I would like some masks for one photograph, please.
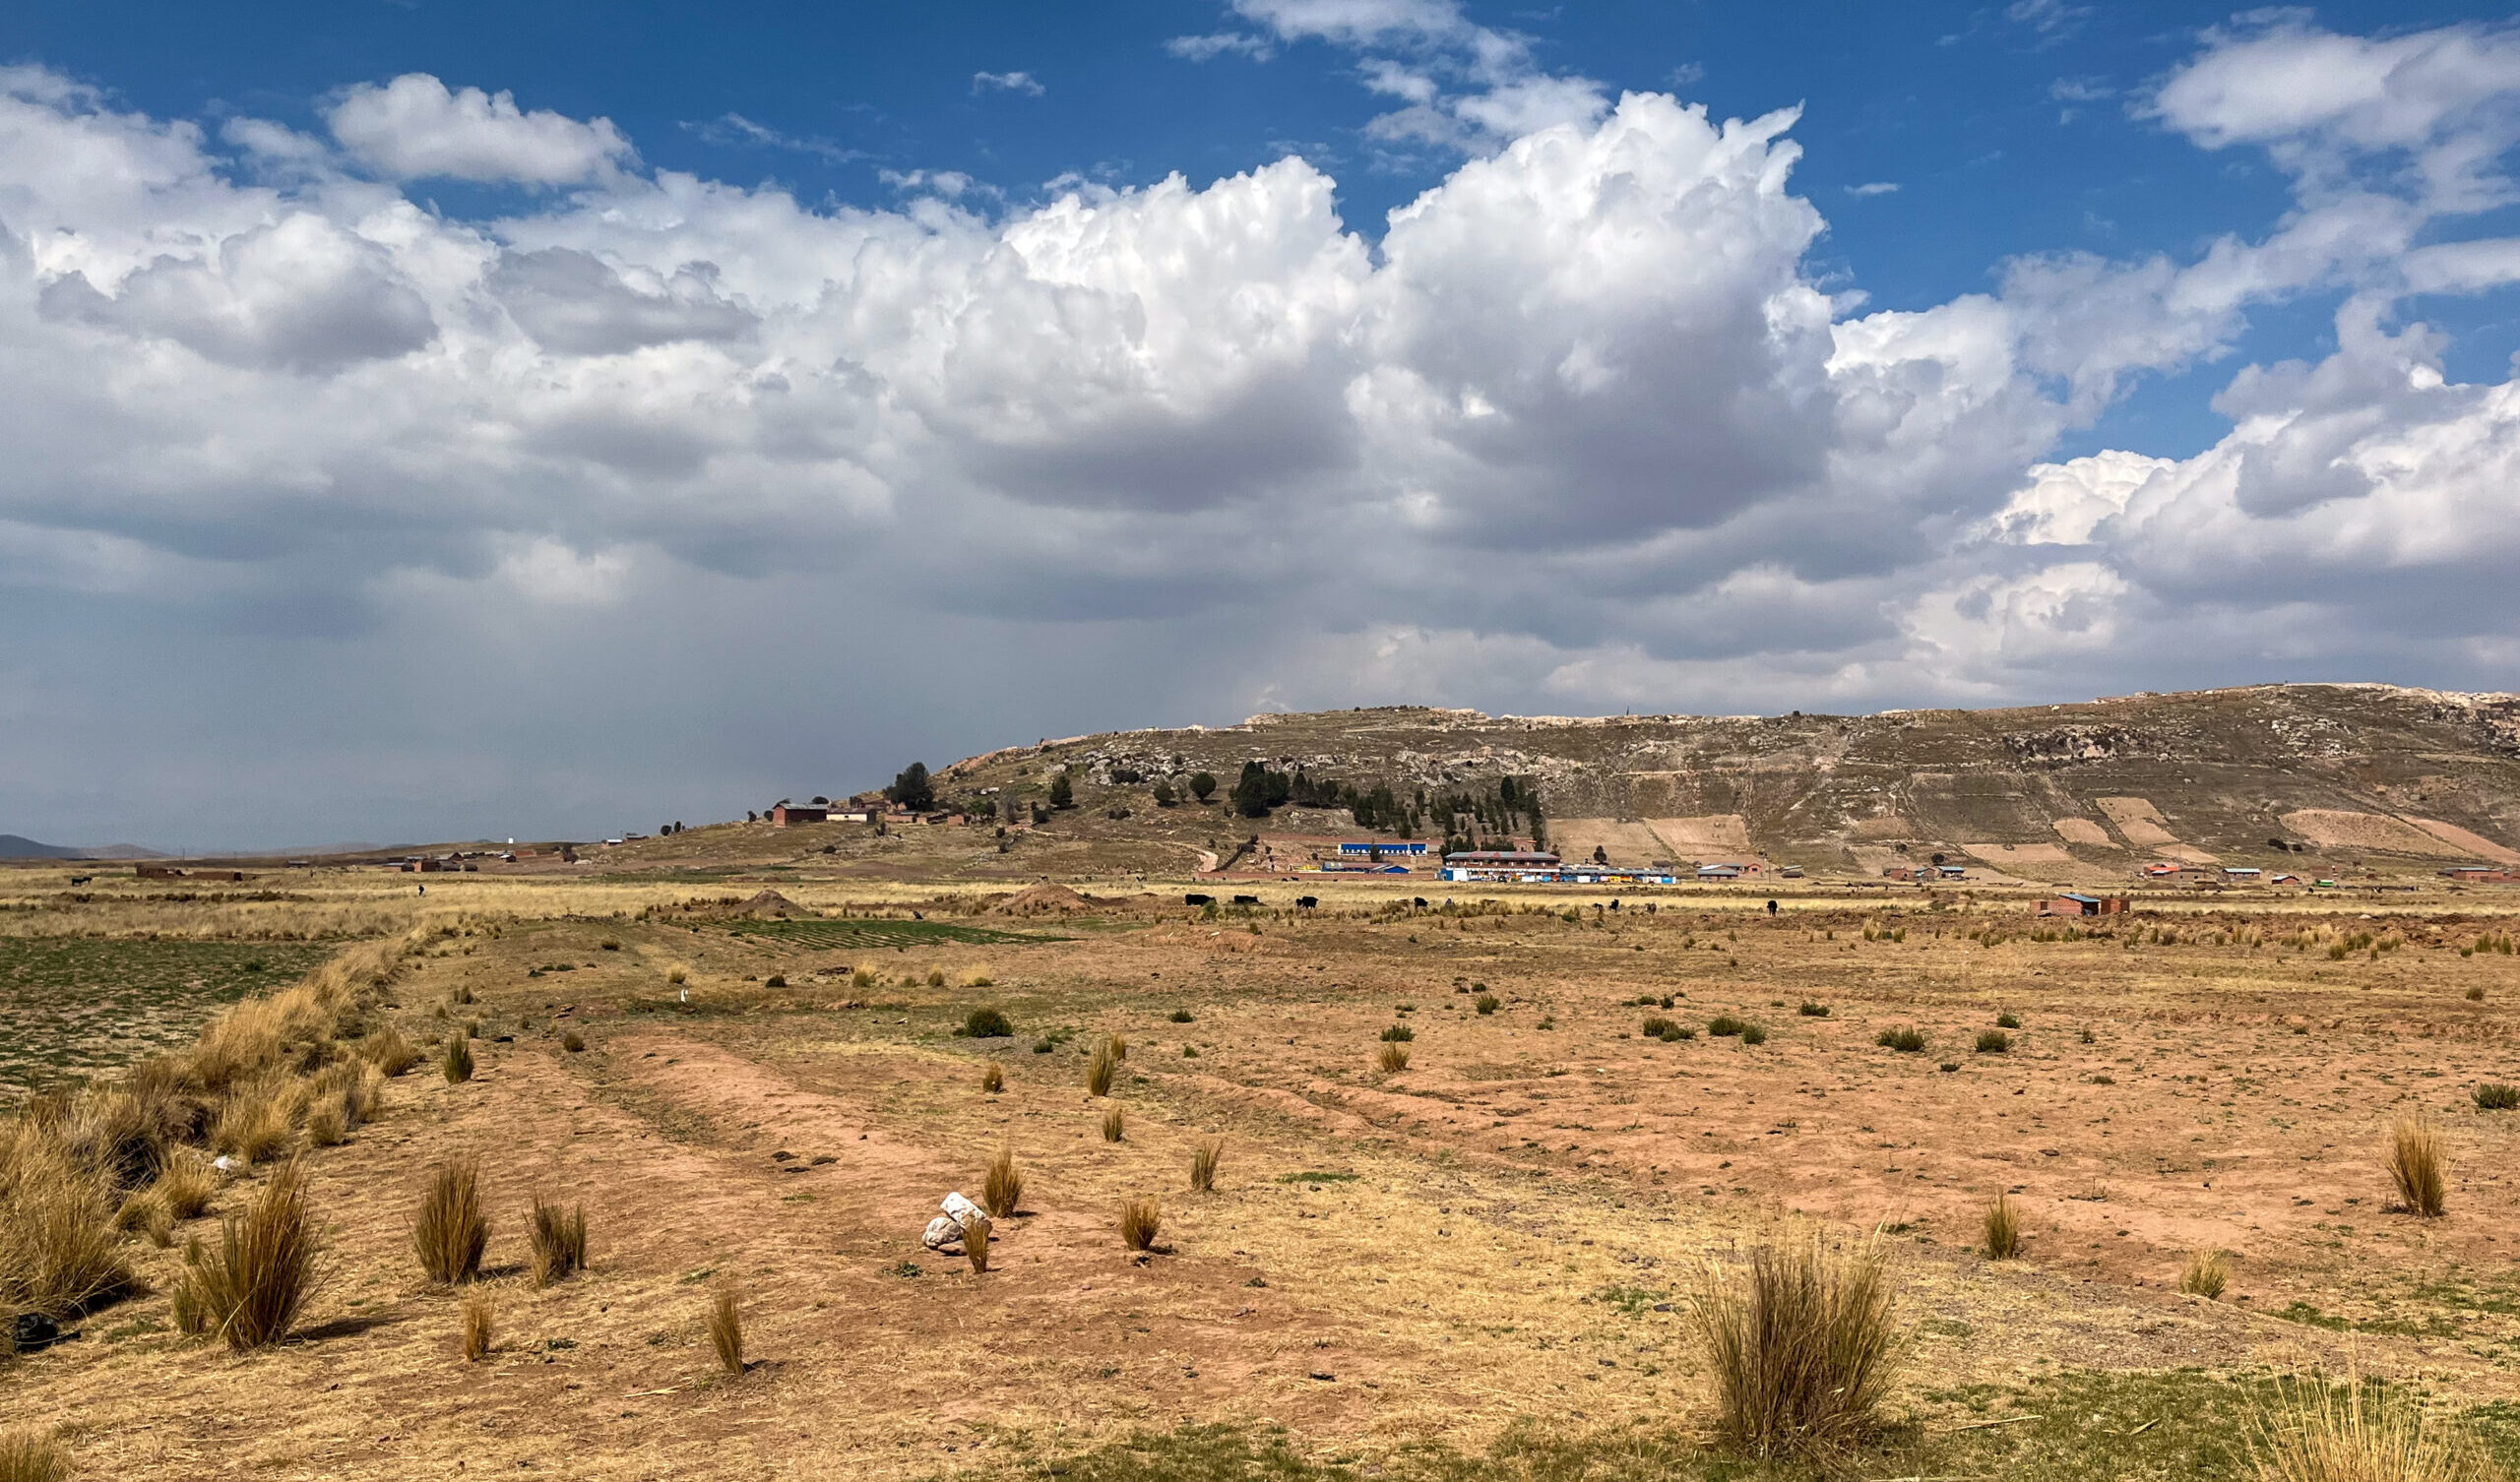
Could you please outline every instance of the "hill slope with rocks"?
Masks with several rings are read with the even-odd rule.
[[[1520,717],[1416,707],[1259,715],[1239,725],[1113,732],[993,752],[939,770],[936,792],[1057,832],[1196,850],[1200,841],[1331,834],[1501,842],[1543,834],[1553,848],[1627,864],[1751,856],[1859,873],[1931,854],[2031,879],[2147,862],[2383,869],[2520,863],[2520,696],[2461,694],[2373,685],[2273,685],[2014,709],[1908,710],[1869,715]],[[1275,774],[1279,803],[1263,818],[1237,813],[1228,797],[1252,763]],[[1190,781],[1203,771],[1217,782],[1210,803],[1190,801]],[[1073,805],[1050,809],[1052,786],[1064,773]]]

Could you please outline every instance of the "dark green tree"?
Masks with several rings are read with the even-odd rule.
[[[1074,806],[1073,787],[1067,772],[1061,772],[1052,778],[1049,788],[1048,799],[1052,809],[1068,809]]]
[[[914,812],[932,811],[935,803],[935,796],[928,771],[922,763],[914,762],[898,775],[892,785],[884,789],[884,795],[897,806]]]
[[[1204,804],[1216,790],[1218,779],[1211,773],[1203,771],[1195,773],[1189,778],[1188,784],[1191,791],[1200,803]]]
[[[1169,781],[1160,779],[1153,784],[1152,793],[1154,800],[1159,807],[1168,808],[1174,805],[1177,797]]]

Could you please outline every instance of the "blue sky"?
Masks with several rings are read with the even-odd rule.
[[[0,385],[20,408],[0,421],[0,717],[35,721],[0,743],[0,831],[82,840],[151,835],[180,797],[208,842],[598,831],[842,785],[1037,734],[1402,699],[1522,710],[1827,709],[2023,700],[2270,678],[2372,678],[2475,689],[2520,685],[2510,622],[2441,609],[2499,589],[2520,264],[2520,38],[2500,7],[2342,5],[2241,15],[2213,6],[1499,6],[1442,0],[1276,0],[1045,8],[412,4],[23,6],[0,19]]]

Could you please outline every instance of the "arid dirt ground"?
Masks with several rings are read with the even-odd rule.
[[[781,877],[791,919],[728,916],[716,906],[762,884],[454,882],[430,893],[372,877],[305,892],[336,927],[436,926],[381,995],[413,1040],[477,1025],[475,1078],[451,1085],[427,1064],[392,1081],[384,1118],[309,1157],[328,1275],[291,1343],[246,1357],[176,1337],[167,1308],[179,1248],[134,1248],[156,1290],[88,1316],[80,1339],[0,1368],[9,1421],[57,1424],[86,1476],[924,1477],[1039,1468],[1134,1477],[1102,1449],[1188,1426],[1235,1426],[1312,1463],[1407,1473],[1432,1447],[1475,1457],[1516,1437],[1693,1436],[1707,1393],[1686,1312],[1703,1264],[1786,1218],[1888,1229],[1916,1353],[1894,1406],[1926,1436],[2036,1416],[1983,1443],[2071,1451],[2050,1399],[2098,1386],[2167,1447],[2198,1445],[2183,1370],[2220,1380],[2315,1368],[2401,1380],[2507,1441],[2520,1392],[2520,1112],[2479,1111],[2474,1086],[2520,1080],[2519,898],[2420,901],[2388,916],[2272,903],[2154,910],[2067,940],[2022,897],[1926,906],[1805,895],[1772,916],[1750,897],[1603,895],[1530,890],[1419,912],[1408,887],[1339,886],[1316,910],[1198,911],[1175,885],[1072,883],[1097,900],[1073,911],[1002,915],[912,886]],[[427,1172],[456,1155],[479,1157],[489,1193],[495,1346],[478,1364],[458,1352],[459,1294],[425,1286],[408,1229]],[[917,1240],[947,1191],[973,1193],[996,1151],[1012,1149],[1027,1185],[984,1275]],[[2380,1156],[2389,1122],[2414,1112],[2439,1122],[2454,1160],[2446,1218],[2396,1213]],[[586,1205],[593,1268],[543,1291],[523,1276],[525,1212],[535,1195]],[[701,1330],[709,1292],[730,1279],[744,1292],[750,1371],[721,1374]],[[2024,1258],[1991,1263],[1975,1249],[1985,1204],[2007,1192],[2023,1211]],[[1134,1195],[1163,1201],[1157,1253],[1124,1250],[1114,1208]],[[2183,1262],[2209,1248],[2236,1258],[2222,1301],[2177,1292]],[[1107,1033],[1128,1047],[1109,1098],[1086,1094],[1086,1051]],[[2204,1475],[2188,1452],[2162,1451],[2091,1475]],[[1189,1192],[1191,1149],[1213,1137],[1226,1148],[1214,1193]],[[81,906],[96,941],[143,930],[140,901],[120,915]],[[1011,1037],[961,1036],[975,1007],[1002,1009]],[[1407,1027],[1405,1071],[1375,1067],[1392,1026]],[[1763,1027],[1764,1043],[1707,1032],[1721,1015]],[[2003,1054],[1975,1049],[2001,1015],[2019,1021]],[[1684,1041],[1645,1036],[1649,1015],[1694,1029]],[[1911,1054],[1875,1042],[1910,1025],[1928,1042]],[[266,1174],[253,1169],[220,1195],[232,1209]]]

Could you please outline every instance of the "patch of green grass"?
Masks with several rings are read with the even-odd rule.
[[[1658,1304],[1668,1307],[1672,1299],[1668,1291],[1638,1287],[1606,1286],[1589,1294],[1588,1300],[1610,1306],[1624,1316],[1633,1317],[1654,1309]]]
[[[974,945],[1016,945],[1056,942],[1070,939],[1053,935],[1008,932],[948,922],[881,918],[865,919],[735,920],[725,926],[729,934],[743,938],[762,938],[808,949],[860,950],[958,943]]]
[[[339,950],[339,944],[0,936],[0,1021],[12,1026],[0,1039],[0,1098],[108,1072],[150,1055],[188,1046],[216,1011],[250,994],[275,990],[305,974]]]
[[[1312,1171],[1300,1171],[1280,1176],[1279,1182],[1290,1184],[1308,1184],[1316,1186],[1335,1183],[1354,1182],[1359,1176],[1350,1172]]]

